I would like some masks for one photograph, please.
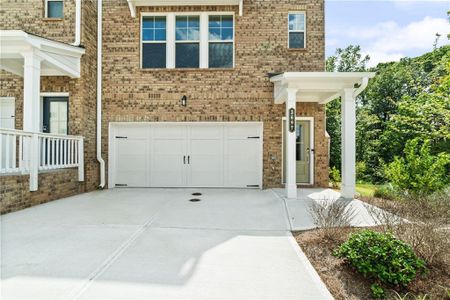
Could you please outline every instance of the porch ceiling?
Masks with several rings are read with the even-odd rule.
[[[273,82],[275,86],[274,91],[274,99],[276,104],[280,104],[285,102],[287,98],[287,89],[293,89],[297,90],[297,102],[316,102],[322,104],[324,104],[340,96],[345,88],[356,88],[364,83],[364,81],[374,77],[376,73],[370,72],[312,72],[284,72],[284,73],[271,77],[271,82]]]
[[[143,6],[217,6],[238,5],[239,7],[239,13],[242,17],[243,11],[243,0],[127,0],[130,10],[132,17],[136,17],[136,7]]]
[[[0,30],[0,67],[1,69],[23,77],[24,71],[24,59],[23,54],[29,52],[34,52],[41,60],[41,75],[46,76],[68,76],[74,78],[80,78],[80,58],[85,53],[85,49],[60,42],[54,41],[30,34],[20,30]]]

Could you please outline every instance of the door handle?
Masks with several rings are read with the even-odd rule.
[[[186,156],[183,156],[183,163],[186,164]]]
[[[190,164],[190,156],[188,156],[188,164]]]

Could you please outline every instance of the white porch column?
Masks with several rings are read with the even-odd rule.
[[[292,88],[287,88],[286,113],[286,146],[286,183],[285,185],[287,198],[297,199],[296,167],[296,132],[290,132],[289,127],[290,115],[289,110],[293,108],[296,116],[295,108],[296,110],[296,100],[298,89]]]
[[[342,136],[341,143],[342,141],[341,156],[342,178],[341,193],[342,197],[348,199],[353,199],[355,192],[356,175],[355,172],[356,148],[356,106],[353,88],[348,88],[343,90],[341,101],[341,110]]]
[[[22,54],[24,58],[24,91],[23,114],[23,130],[27,131],[36,132],[40,132],[40,126],[39,122],[40,118],[40,84],[41,62],[41,58],[36,55],[35,51],[31,50],[31,51],[23,53]]]

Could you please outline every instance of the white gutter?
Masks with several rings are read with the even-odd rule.
[[[102,82],[102,0],[98,0],[97,5],[98,14],[97,19],[97,122],[96,135],[97,133],[96,142],[96,149],[97,159],[100,164],[100,183],[99,187],[104,189],[105,185],[105,162],[102,157],[102,150],[101,146],[102,138]]]
[[[76,5],[75,12],[75,40],[73,44],[71,45],[75,46],[79,46],[81,42],[81,0],[75,0]]]
[[[365,90],[368,85],[369,79],[368,77],[363,77],[362,80],[361,85],[355,90],[353,95],[355,99],[356,99],[356,98],[361,92]]]

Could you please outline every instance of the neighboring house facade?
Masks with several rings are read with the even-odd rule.
[[[350,146],[342,153],[349,167],[344,173],[344,185],[354,189],[354,157],[354,99],[372,74],[323,74],[325,61],[324,20],[324,2],[315,0],[225,0],[180,1],[118,0],[104,1],[100,16],[96,0],[28,0],[18,1],[4,0],[2,4],[2,43],[0,108],[4,116],[3,127],[30,132],[45,132],[36,138],[37,153],[29,152],[39,160],[35,177],[19,172],[5,172],[0,178],[3,213],[101,187],[201,187],[258,188],[287,187],[287,196],[295,197],[296,186],[328,187],[328,141],[325,125],[325,103],[343,94],[343,111],[350,122],[344,128],[343,137]],[[3,131],[2,154],[35,149],[30,145],[8,152],[5,148],[7,131]],[[12,159],[19,164],[24,155],[8,155],[2,166]],[[77,136],[66,142],[57,135]],[[19,143],[20,137],[7,145]],[[8,118],[12,110],[15,119]]]

